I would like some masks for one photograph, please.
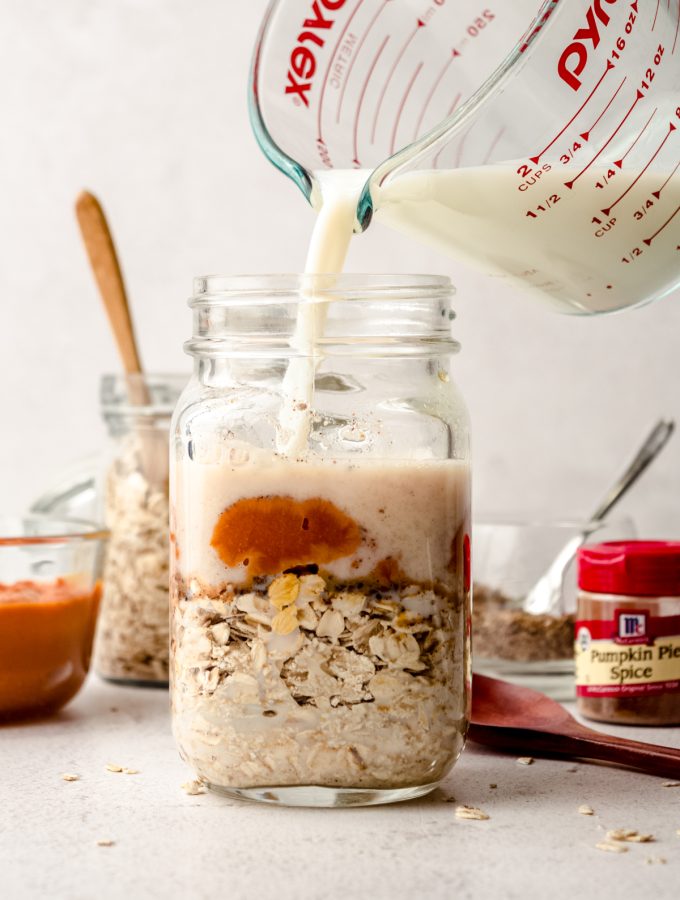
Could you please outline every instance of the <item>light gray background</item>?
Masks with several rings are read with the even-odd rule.
[[[104,436],[98,417],[98,381],[102,372],[118,370],[118,362],[73,219],[73,202],[80,188],[89,187],[101,197],[113,226],[123,260],[146,367],[150,370],[189,369],[181,348],[191,329],[185,302],[196,274],[299,270],[314,216],[295,187],[264,160],[249,130],[245,99],[250,52],[265,0],[0,0],[0,361],[1,393],[0,490],[2,512],[18,511],[66,465],[101,446]],[[348,268],[353,271],[449,273],[459,288],[457,335],[464,345],[455,369],[473,416],[477,510],[584,516],[657,416],[680,416],[680,297],[615,317],[587,320],[557,316],[427,250],[376,226],[355,241]],[[648,536],[680,536],[680,435],[625,504]]]

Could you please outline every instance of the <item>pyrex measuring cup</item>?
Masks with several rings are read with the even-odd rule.
[[[598,313],[631,306],[668,294],[680,280],[680,0],[514,0],[510,2],[459,0],[276,0],[269,7],[255,51],[251,83],[251,119],[260,144],[273,163],[292,178],[316,206],[326,180],[339,170],[356,169],[366,182],[358,205],[356,231],[366,228],[372,216],[474,262],[495,277],[516,281],[569,312]]]

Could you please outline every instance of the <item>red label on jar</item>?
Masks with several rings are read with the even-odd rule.
[[[648,609],[627,609],[615,609],[613,618],[605,620],[581,620],[576,623],[575,651],[577,696],[604,697],[650,695],[680,691],[680,616],[653,616]]]

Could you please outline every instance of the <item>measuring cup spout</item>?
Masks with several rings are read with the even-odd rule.
[[[248,89],[248,111],[252,130],[261,149],[270,162],[298,186],[311,204],[314,191],[314,178],[302,164],[286,153],[273,138],[266,124],[261,103],[261,71],[265,36],[268,34],[271,22],[280,5],[277,0],[273,0],[269,4],[260,27],[252,57]]]

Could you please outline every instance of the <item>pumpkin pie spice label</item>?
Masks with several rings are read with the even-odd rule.
[[[577,621],[575,647],[577,695],[584,697],[607,697],[649,695],[680,692],[680,616],[655,616],[647,609],[615,609],[612,618]]]

